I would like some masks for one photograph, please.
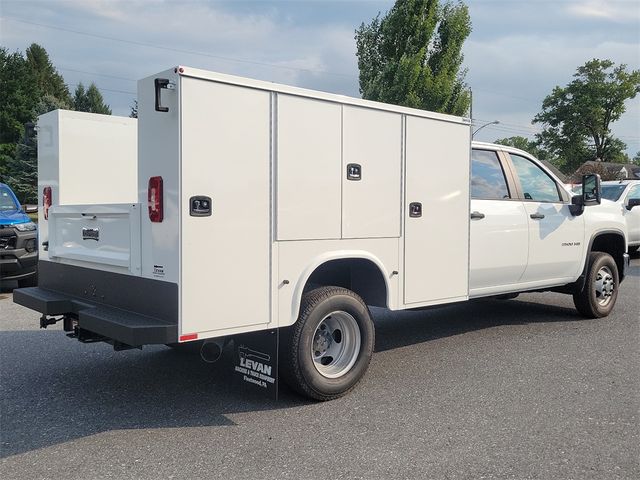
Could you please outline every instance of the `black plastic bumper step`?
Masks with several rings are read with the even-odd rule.
[[[81,328],[88,330],[132,346],[138,346],[146,344],[160,344],[176,342],[178,337],[178,324],[169,324],[157,319],[121,310],[102,307],[80,310],[78,323]]]
[[[14,291],[14,302],[47,315],[60,315],[71,314],[78,318],[78,327],[131,346],[139,346],[147,344],[162,344],[178,342],[178,325],[165,320],[136,313],[130,311],[90,302],[62,293],[38,287],[19,289]]]

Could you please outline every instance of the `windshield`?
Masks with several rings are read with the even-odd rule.
[[[627,185],[621,184],[615,185],[602,185],[602,198],[612,201],[617,201],[625,190],[626,186]],[[572,188],[572,193],[577,195],[581,195],[582,191],[582,185],[577,185]]]
[[[602,185],[602,198],[604,198],[612,201],[616,201],[619,199],[626,187],[627,186],[623,184],[618,185]]]
[[[13,196],[8,188],[4,186],[0,186],[0,211],[18,210],[20,208],[16,204]]]

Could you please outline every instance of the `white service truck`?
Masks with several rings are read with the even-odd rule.
[[[273,356],[240,341],[238,370],[246,381],[268,386],[278,369],[287,383],[306,396],[325,401],[347,393],[366,372],[374,347],[374,327],[368,305],[400,310],[428,307],[485,297],[549,290],[572,294],[579,312],[588,317],[607,316],[613,307],[628,261],[624,222],[618,212],[587,208],[600,202],[599,176],[584,176],[584,194],[573,198],[558,179],[526,152],[503,146],[471,142],[471,125],[468,119],[176,66],[138,82],[138,199],[130,203],[59,205],[54,201],[48,212],[48,250],[40,249],[40,286],[15,291],[14,301],[42,313],[42,327],[63,319],[65,329],[82,341],[107,341],[118,349],[153,344],[176,344],[205,340],[203,347],[252,332],[277,333],[277,365],[268,364]],[[40,178],[40,191],[52,186]]]

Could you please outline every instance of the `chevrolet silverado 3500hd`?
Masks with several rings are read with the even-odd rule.
[[[284,380],[303,395],[322,400],[336,398],[353,388],[367,369],[374,347],[374,327],[367,305],[399,310],[441,305],[482,297],[546,290],[572,294],[577,308],[586,317],[606,317],[614,306],[628,260],[625,228],[618,212],[588,207],[600,203],[600,182],[596,174],[583,177],[583,194],[574,198],[557,178],[528,153],[504,146],[471,142],[471,127],[468,119],[176,66],[138,82],[138,199],[136,203],[52,205],[48,213],[48,249],[40,248],[40,286],[15,291],[14,301],[42,313],[42,325],[62,319],[66,330],[83,341],[101,340],[122,348],[227,338],[253,332],[279,332],[279,370]],[[238,368],[249,382],[267,385],[273,372],[268,355],[244,345]]]

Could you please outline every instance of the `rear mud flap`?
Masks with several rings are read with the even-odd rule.
[[[274,400],[278,400],[278,367],[279,329],[273,329],[234,336],[233,369],[234,380],[238,388],[246,389],[256,392]]]

